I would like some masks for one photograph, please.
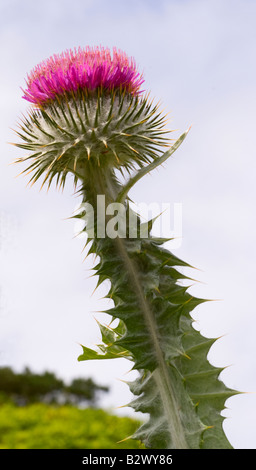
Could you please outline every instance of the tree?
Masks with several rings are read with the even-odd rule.
[[[98,385],[90,378],[85,379],[81,378],[73,379],[70,384],[65,384],[64,381],[56,377],[54,373],[47,371],[41,374],[32,373],[27,366],[22,373],[16,373],[9,367],[2,367],[0,370],[0,393],[3,400],[10,399],[19,405],[24,405],[36,402],[59,403],[63,404],[70,403],[77,405],[81,405],[86,404],[95,405],[97,401],[99,392],[108,392],[108,387],[104,386]]]

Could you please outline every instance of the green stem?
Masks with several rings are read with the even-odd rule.
[[[167,365],[164,359],[157,332],[157,326],[152,311],[141,286],[140,279],[134,263],[127,253],[126,247],[123,239],[116,237],[113,242],[123,262],[123,265],[127,272],[135,295],[143,315],[145,324],[148,330],[151,340],[151,346],[154,352],[158,366],[154,372],[154,379],[162,400],[162,404],[164,412],[168,420],[169,426],[169,431],[173,442],[176,448],[184,449],[188,447],[186,440],[183,426],[180,417],[178,404],[175,395],[168,371]],[[118,189],[112,172],[104,173],[97,168],[92,175],[92,182],[97,194],[101,194],[105,195],[106,201],[114,201],[118,193]]]
[[[187,287],[180,286],[177,281],[187,277],[177,271],[175,267],[187,265],[161,246],[162,240],[155,238],[149,234],[148,238],[110,237],[93,239],[90,252],[99,255],[100,261],[95,270],[99,278],[98,284],[109,278],[111,286],[108,296],[114,301],[114,307],[106,311],[113,318],[118,318],[120,322],[116,329],[108,331],[106,327],[101,327],[103,345],[99,345],[99,352],[83,347],[84,351],[79,360],[129,357],[134,363],[134,367],[139,373],[139,378],[129,384],[131,392],[137,397],[129,404],[137,411],[149,414],[149,420],[139,428],[134,437],[141,440],[149,448],[161,449],[229,448],[231,447],[223,431],[221,413],[226,399],[234,394],[233,390],[228,389],[218,378],[220,371],[211,366],[207,359],[208,352],[213,342],[202,337],[199,332],[193,329],[190,311],[205,300],[195,298],[187,292]],[[103,195],[107,204],[117,201],[121,186],[112,170],[91,165],[90,176],[84,183],[84,201],[92,204],[95,212],[94,222],[97,226],[97,195]],[[124,199],[127,218],[129,213],[128,201]],[[105,225],[109,221],[106,216]],[[137,223],[142,224],[138,217]]]
[[[153,349],[157,360],[158,366],[154,372],[154,378],[160,394],[164,411],[169,423],[169,430],[173,443],[177,449],[184,449],[188,448],[186,441],[184,432],[179,413],[179,407],[177,403],[166,365],[160,345],[157,333],[157,328],[152,311],[145,297],[143,290],[140,285],[140,280],[133,262],[127,254],[123,240],[118,237],[116,237],[115,242],[126,269],[129,275],[136,296],[145,320],[145,324],[146,324],[151,337]]]

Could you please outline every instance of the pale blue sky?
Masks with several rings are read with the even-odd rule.
[[[21,169],[8,164],[23,153],[6,143],[16,139],[11,129],[27,106],[20,89],[24,84],[24,77],[37,63],[54,53],[76,46],[95,45],[116,46],[134,57],[145,78],[145,87],[170,115],[175,138],[192,123],[192,128],[184,144],[165,166],[138,184],[132,194],[135,201],[183,203],[183,245],[174,253],[203,271],[196,272],[196,278],[204,283],[194,286],[193,294],[223,300],[199,307],[195,314],[200,330],[207,336],[223,336],[211,350],[210,358],[215,365],[231,365],[223,374],[223,379],[228,386],[252,393],[230,399],[225,428],[232,445],[242,448],[256,448],[254,425],[256,418],[256,365],[254,281],[256,260],[255,249],[255,143],[256,73],[255,58],[256,36],[256,2],[252,0],[123,1],[99,0],[48,1],[43,2],[2,0],[0,7],[1,99],[0,131],[1,135],[0,184],[0,365],[10,365],[20,371],[26,364],[36,371],[53,370],[61,377],[92,376],[97,381],[111,386],[112,392],[103,404],[110,407],[122,405],[130,399],[127,386],[115,379],[125,379],[130,364],[123,362],[77,363],[76,359],[81,351],[78,343],[92,345],[100,339],[93,312],[104,308],[103,290],[90,297],[96,282],[87,270],[90,264],[82,262],[82,239],[73,239],[74,222],[64,219],[70,216],[77,203],[71,184],[61,194],[53,190],[39,192],[39,184],[31,189],[27,188],[25,178],[15,176]]]

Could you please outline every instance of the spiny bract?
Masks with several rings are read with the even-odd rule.
[[[18,133],[24,142],[15,145],[28,150],[32,153],[16,161],[20,162],[32,160],[25,172],[34,172],[30,182],[34,182],[46,171],[45,181],[50,185],[55,175],[60,183],[64,184],[67,172],[74,173],[75,179],[79,178],[87,179],[87,164],[115,168],[124,167],[128,170],[133,168],[136,163],[139,167],[145,163],[158,157],[160,147],[167,145],[168,140],[163,136],[167,131],[163,131],[164,119],[157,111],[157,107],[150,103],[146,97],[142,99],[123,93],[114,92],[110,94],[100,93],[96,96],[87,95],[82,91],[75,97],[68,97],[48,105],[43,109],[34,110],[29,114],[29,119],[25,118],[21,126],[22,133]]]

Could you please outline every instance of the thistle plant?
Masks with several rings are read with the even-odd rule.
[[[73,176],[75,187],[82,197],[81,211],[75,216],[83,220],[88,254],[96,254],[99,260],[93,271],[98,278],[98,286],[106,280],[110,280],[110,287],[106,297],[112,301],[113,306],[104,312],[110,317],[108,326],[99,324],[102,341],[95,350],[83,346],[78,361],[124,358],[132,362],[132,368],[138,372],[136,380],[127,383],[134,397],[129,405],[136,411],[148,414],[148,418],[135,433],[133,437],[142,441],[146,448],[159,449],[232,448],[223,430],[223,410],[227,399],[237,392],[226,387],[219,377],[223,369],[211,365],[207,358],[209,350],[216,340],[203,337],[193,326],[192,310],[206,300],[192,296],[183,280],[191,279],[183,274],[184,268],[191,266],[172,254],[164,245],[167,239],[152,235],[153,219],[146,222],[131,208],[129,192],[137,181],[167,160],[185,139],[187,130],[173,144],[165,124],[165,115],[141,88],[144,81],[134,61],[121,51],[114,49],[86,47],[68,51],[51,57],[34,68],[27,78],[23,97],[32,104],[27,116],[21,119],[18,133],[20,140],[16,145],[30,152],[16,161],[28,163],[23,173],[32,175],[29,181],[33,184],[40,178],[49,187],[54,181],[57,187],[64,187],[68,173]],[[114,227],[113,216],[116,209],[121,214],[117,231]]]

